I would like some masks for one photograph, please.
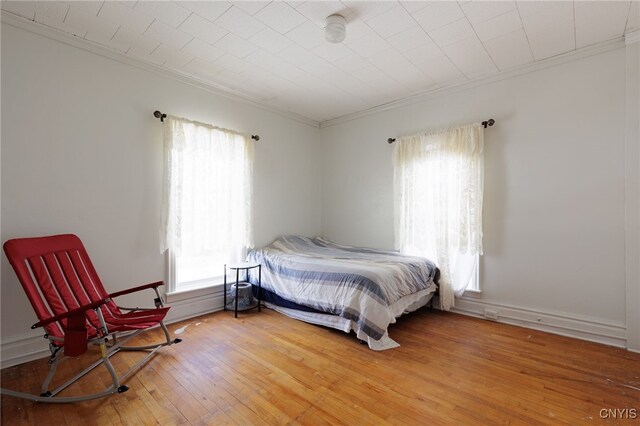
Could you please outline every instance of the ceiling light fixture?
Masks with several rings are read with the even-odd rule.
[[[344,17],[338,14],[334,14],[327,17],[325,21],[325,39],[332,43],[338,43],[342,42],[345,38],[346,34],[346,21]]]

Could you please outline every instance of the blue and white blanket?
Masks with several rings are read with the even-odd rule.
[[[424,258],[404,256],[395,251],[360,248],[340,244],[320,238],[310,238],[298,236],[286,236],[261,249],[251,250],[247,260],[262,264],[262,286],[287,300],[353,321],[356,325],[359,338],[362,333],[370,340],[378,340],[386,336],[388,326],[395,321],[396,315],[390,306],[402,298],[422,291],[433,292],[436,287],[434,283],[437,269],[433,262]],[[252,272],[251,281],[257,283],[257,274]]]

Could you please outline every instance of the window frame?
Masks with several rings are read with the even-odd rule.
[[[165,132],[165,179],[163,191],[163,223],[162,228],[166,235],[161,240],[161,246],[165,251],[165,259],[166,295],[172,295],[191,292],[222,285],[225,273],[224,264],[242,261],[246,258],[247,244],[251,245],[253,236],[252,197],[254,155],[252,142],[247,135],[231,130],[182,118],[170,116],[165,124],[172,127],[172,135],[168,141]],[[227,189],[218,192],[215,200],[219,201],[229,195],[229,187],[233,191],[236,185],[241,185],[244,196],[243,206],[247,205],[247,195],[249,199],[249,208],[244,207],[241,221],[231,225],[243,227],[238,235],[214,236],[214,242],[196,232],[191,234],[191,240],[202,247],[213,247],[222,242],[222,257],[208,256],[181,257],[171,247],[170,226],[167,218],[172,218],[171,207],[174,194],[172,188],[175,182],[171,166],[176,159],[174,150],[176,143],[188,143],[194,136],[201,146],[203,141],[216,139],[221,136],[212,134],[222,133],[221,137],[235,144],[242,143],[242,149],[237,144],[229,153],[231,161],[225,161],[234,170],[241,165],[237,160],[242,160],[240,179],[244,178],[244,181],[232,181]],[[200,189],[209,190],[208,182],[191,179],[189,195]],[[212,225],[206,221],[211,219],[194,218],[189,221],[191,227],[203,224]],[[187,136],[186,130],[181,133],[181,138],[176,139],[175,129],[181,126],[193,127]],[[198,134],[198,128],[208,129],[209,133],[203,136]],[[179,168],[181,183],[184,179],[183,169]],[[196,280],[179,282],[178,277]],[[235,245],[225,243],[235,240],[239,237]],[[193,161],[179,157],[183,161]]]
[[[467,296],[471,294],[473,297],[482,293],[480,278],[480,264],[481,266],[480,258],[480,254],[476,252],[476,264],[475,273],[472,278],[470,283],[465,290],[464,295]],[[476,286],[472,286],[473,283]]]

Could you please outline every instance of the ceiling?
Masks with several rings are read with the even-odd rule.
[[[1,1],[2,10],[168,70],[283,111],[291,112],[318,122],[365,110],[394,101],[498,73],[622,36],[639,28],[640,2],[541,1],[342,1],[44,1]],[[347,39],[341,44],[326,43],[323,32],[324,19],[335,12],[347,19]]]

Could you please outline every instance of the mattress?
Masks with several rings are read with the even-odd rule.
[[[286,307],[275,303],[265,302],[265,306],[289,317],[309,323],[336,329],[349,333],[353,331],[359,339],[367,344],[369,348],[376,351],[380,351],[394,348],[400,346],[397,342],[390,338],[387,331],[380,339],[375,340],[361,331],[354,321],[334,315],[324,313],[314,310],[304,309],[300,309],[290,304]],[[436,290],[431,288],[414,294],[406,296],[396,302],[390,307],[395,314],[394,323],[396,318],[400,316],[414,311],[428,304],[431,300]]]
[[[360,340],[366,341],[371,349],[380,350],[398,346],[388,335],[388,327],[401,314],[418,308],[428,303],[437,287],[435,283],[438,271],[434,263],[425,258],[404,256],[395,251],[371,249],[344,245],[320,238],[310,238],[298,236],[280,237],[269,246],[249,252],[248,260],[262,264],[262,286],[266,293],[273,293],[279,300],[269,300],[270,305],[281,312],[299,319],[348,331],[354,331]],[[252,270],[249,277],[251,282],[257,283],[257,271]]]

